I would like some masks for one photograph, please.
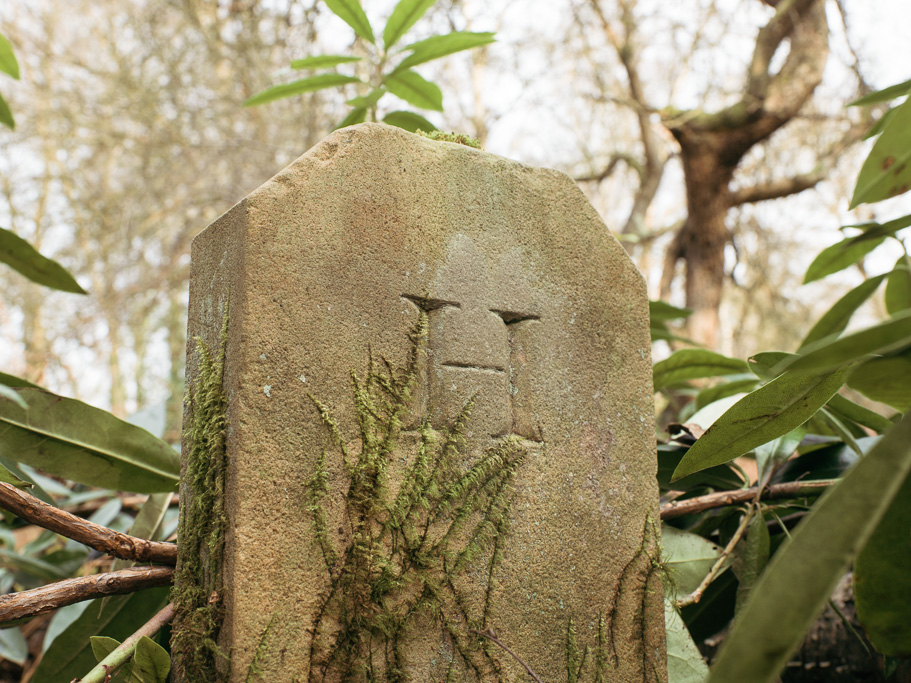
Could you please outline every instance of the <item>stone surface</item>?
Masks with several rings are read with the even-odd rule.
[[[463,146],[433,141],[379,124],[364,124],[337,131],[242,201],[197,237],[193,244],[189,333],[216,347],[226,305],[230,302],[225,380],[228,403],[225,580],[220,646],[231,653],[230,681],[316,681],[346,678],[329,660],[347,595],[338,596],[314,531],[314,515],[307,510],[308,486],[325,451],[330,491],[325,501],[330,543],[341,557],[350,546],[351,520],[345,518],[346,481],[340,454],[332,446],[311,396],[329,408],[352,452],[358,444],[350,371],[364,372],[369,354],[401,366],[409,355],[408,335],[423,310],[427,317],[426,349],[418,357],[413,402],[390,476],[392,492],[414,459],[420,425],[444,431],[473,395],[477,400],[465,430],[463,465],[466,471],[488,447],[516,443],[526,455],[515,474],[508,526],[453,581],[439,609],[416,610],[391,647],[377,647],[349,680],[392,680],[397,666],[406,680],[528,680],[527,674],[504,650],[467,632],[489,628],[546,682],[568,681],[567,657],[582,669],[578,681],[626,681],[665,681],[662,587],[655,571],[658,521],[647,297],[642,278],[571,179],[555,171],[533,168]],[[390,612],[414,604],[413,597],[390,600]],[[191,351],[187,375],[192,385],[195,369]],[[490,570],[494,545],[500,561]]]

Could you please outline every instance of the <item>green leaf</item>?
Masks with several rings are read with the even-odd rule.
[[[355,97],[347,101],[347,105],[358,108],[367,108],[374,107],[382,96],[386,93],[386,88],[374,88],[371,92],[364,96]]]
[[[441,89],[435,84],[425,79],[418,73],[410,69],[398,72],[386,79],[385,84],[390,92],[416,107],[438,111],[443,110]]]
[[[785,373],[744,397],[712,425],[685,455],[674,474],[674,480],[711,466],[725,463],[797,428],[816,413],[842,386],[847,375],[847,369],[830,373],[815,375]]]
[[[36,388],[42,388],[38,385],[33,383],[23,378],[12,375],[6,373],[0,372],[0,384],[10,387],[19,388],[29,387]]]
[[[885,112],[870,128],[864,135],[862,139],[865,140],[878,136],[884,129],[892,119],[897,109],[892,108]]]
[[[762,514],[755,514],[750,521],[747,532],[742,542],[738,546],[738,553],[733,565],[739,580],[735,611],[738,612],[742,609],[755,586],[770,557],[770,538],[768,528]]]
[[[857,551],[863,547],[896,497],[911,471],[911,417],[906,417],[887,434],[868,455],[846,474],[843,480],[824,494],[782,547],[778,550],[742,610],[738,615],[711,671],[710,683],[768,683],[776,678],[823,607]]]
[[[906,254],[897,260],[894,269],[889,273],[885,290],[885,304],[889,314],[893,315],[903,310],[911,308],[911,260]]]
[[[657,391],[674,384],[693,379],[738,374],[748,371],[749,367],[745,361],[729,358],[715,352],[703,349],[682,349],[675,352],[668,358],[655,364],[653,369],[654,385],[654,390]]]
[[[692,311],[688,309],[675,307],[661,300],[649,300],[649,306],[650,322],[673,320],[685,318],[692,314]]]
[[[123,421],[106,412],[76,400],[62,397],[40,389],[25,388],[16,390],[29,406],[26,411],[13,402],[0,398],[0,455],[40,468],[52,474],[92,486],[145,493],[175,490],[179,476],[179,455],[168,444],[140,428]]]
[[[440,36],[435,36],[409,45],[405,49],[413,52],[396,66],[393,73],[397,73],[415,66],[447,55],[485,45],[495,41],[494,32],[453,32]]]
[[[0,262],[5,263],[29,279],[39,284],[59,290],[73,293],[86,294],[69,272],[54,260],[44,257],[27,242],[7,229],[0,228]]]
[[[20,74],[18,62],[13,51],[11,43],[4,35],[0,34],[0,70],[17,80],[20,78]]]
[[[788,352],[773,351],[758,353],[748,359],[748,363],[751,370],[756,376],[762,379],[772,379],[780,375],[781,371],[776,371],[778,367],[783,361],[796,355]]]
[[[436,0],[399,0],[388,20],[383,32],[383,39],[384,45],[387,50],[391,47],[427,12],[429,8],[435,4]]]
[[[314,56],[293,60],[291,64],[292,69],[300,70],[332,67],[341,64],[361,61],[362,57],[341,55],[318,55]]]
[[[908,162],[911,158],[911,100],[906,100],[903,104],[896,108],[895,113],[884,128],[863,165],[859,174],[849,208],[852,209],[861,204],[880,201],[906,192],[911,186],[911,167]]]
[[[676,609],[671,599],[665,599],[665,619],[667,667],[668,683],[704,683],[708,673],[708,668],[701,655],[679,613]]]
[[[873,400],[888,404],[901,412],[911,411],[911,351],[897,355],[871,359],[857,367],[847,379],[848,386]]]
[[[100,662],[112,652],[121,644],[118,640],[105,636],[91,636],[90,641],[93,654],[97,662]]]
[[[723,383],[700,391],[696,398],[695,403],[697,410],[717,401],[739,393],[747,393],[754,390],[757,384],[757,380],[750,378],[748,379],[739,379]]]
[[[696,590],[720,555],[721,548],[703,537],[691,532],[681,530],[664,524],[661,531],[662,563],[668,574],[669,584],[676,590],[670,591],[670,595],[682,596]]]
[[[866,95],[848,104],[848,106],[861,106],[889,101],[896,98],[907,94],[911,88],[911,80],[903,82]]]
[[[91,636],[105,636],[123,641],[151,619],[168,602],[169,588],[156,588],[121,596],[114,596],[102,610],[101,600],[93,600],[83,614],[55,639],[44,655],[33,676],[33,681],[69,681],[79,678],[92,669],[96,663],[90,640]]]
[[[687,447],[673,446],[659,444],[658,451],[658,468],[657,477],[659,485],[662,491],[673,489],[685,491],[701,487],[708,487],[721,490],[742,488],[745,482],[736,469],[727,464],[720,466],[706,469],[678,481],[671,485],[670,480],[673,473],[686,451]]]
[[[831,335],[837,335],[844,331],[853,315],[859,307],[869,299],[879,286],[886,275],[881,275],[868,279],[847,293],[836,302],[814,325],[801,343],[800,349]]]
[[[881,237],[876,239],[867,239],[859,242],[854,238],[848,238],[825,249],[818,254],[807,270],[802,283],[806,284],[842,270],[855,264],[881,244],[885,238]]]
[[[148,637],[144,635],[137,644],[134,656],[134,662],[139,670],[143,683],[167,683],[171,665],[170,657],[167,651]]]
[[[755,448],[755,454],[759,480],[763,486],[768,482],[768,478],[773,471],[777,469],[792,456],[806,434],[806,427],[800,426],[795,429],[781,436]]]
[[[0,464],[0,482],[7,483],[15,487],[24,489],[33,487],[33,484],[22,479],[5,467]],[[3,394],[0,390],[0,398],[2,398]],[[0,387],[1,390],[5,387]]]
[[[426,132],[437,130],[437,128],[425,118],[417,113],[399,110],[391,112],[382,119],[384,123],[401,128],[409,132],[415,132],[418,130],[422,130]]]
[[[23,409],[27,409],[28,406],[19,394],[11,388],[0,383],[0,398],[1,398],[13,401]]]
[[[869,354],[886,353],[911,344],[911,310],[905,310],[878,324],[839,338],[825,338],[807,346],[799,356],[787,359],[781,366],[795,372],[817,372],[841,366],[865,357]]]
[[[326,73],[313,76],[287,83],[271,87],[253,96],[244,102],[244,107],[261,105],[272,101],[314,91],[348,84],[361,82],[359,78],[333,73]]]
[[[818,413],[818,417],[822,419],[823,423],[828,426],[836,436],[862,458],[863,452],[856,441],[854,436],[842,421],[824,406]]]
[[[0,548],[0,565],[6,568],[24,572],[43,581],[57,581],[62,579],[69,578],[70,574],[66,569],[51,562],[24,554]]]
[[[878,433],[883,433],[893,426],[893,422],[887,418],[852,401],[839,394],[835,394],[826,406],[844,417],[858,424],[873,430]],[[851,375],[848,376],[848,384],[850,387]]]
[[[911,476],[909,474],[879,524],[859,554],[854,565],[854,586],[857,614],[869,639],[879,652],[892,657],[911,657],[911,620],[907,619],[911,611],[911,543],[908,538],[911,525]]]
[[[337,125],[335,129],[340,129],[345,127],[362,123],[366,120],[367,109],[363,107],[358,107],[352,109],[344,119]]]
[[[0,630],[0,659],[8,660],[17,664],[23,667],[28,657],[28,645],[24,637],[20,628],[9,628]]]
[[[359,0],[325,0],[327,5],[331,11],[348,24],[354,30],[357,35],[371,43],[375,43],[375,39],[373,31]]]
[[[11,111],[5,99],[0,95],[0,123],[11,129],[15,129],[15,121]]]

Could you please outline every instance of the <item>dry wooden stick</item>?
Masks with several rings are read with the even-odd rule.
[[[661,506],[660,511],[661,520],[666,520],[715,508],[746,503],[757,500],[758,487],[729,491],[721,491],[680,501],[672,501]],[[792,498],[803,496],[820,495],[826,489],[834,484],[838,480],[819,480],[815,481],[798,481],[772,485],[764,488],[758,498],[762,500]]]
[[[166,564],[176,564],[177,548],[175,544],[150,541],[120,533],[54,507],[8,484],[0,482],[0,506],[31,523],[82,543],[99,551],[118,558],[140,562],[156,562]]]
[[[0,624],[28,617],[44,614],[65,606],[79,602],[109,595],[125,594],[148,588],[170,585],[173,579],[174,567],[133,567],[114,572],[105,573],[89,576],[66,579],[38,588],[0,596]]]

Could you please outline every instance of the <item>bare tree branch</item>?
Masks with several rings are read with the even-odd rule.
[[[731,491],[721,491],[680,501],[674,501],[661,505],[660,517],[663,521],[716,508],[746,503],[757,499],[758,486],[750,488]],[[838,480],[817,480],[815,481],[798,481],[772,485],[763,489],[759,499],[763,500],[784,499],[820,495]]]
[[[126,594],[149,588],[170,585],[173,579],[174,569],[170,567],[133,567],[118,571],[62,580],[34,589],[0,596],[0,624],[6,623],[19,619],[41,615],[71,604],[110,595]]]
[[[165,564],[176,564],[177,548],[176,544],[155,542],[123,534],[63,511],[36,498],[8,484],[0,482],[0,506],[31,523],[82,543],[99,551],[121,559],[143,562],[159,562]]]
[[[737,206],[745,204],[786,197],[814,187],[827,176],[821,169],[810,173],[773,181],[759,185],[741,188],[734,190],[730,193],[730,206]]]
[[[640,179],[644,179],[645,169],[636,157],[631,154],[618,152],[613,154],[604,170],[596,174],[592,174],[584,176],[579,176],[574,179],[578,182],[602,182],[612,175],[619,163],[623,162],[635,171],[640,177]]]

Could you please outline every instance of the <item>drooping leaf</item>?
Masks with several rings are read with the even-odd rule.
[[[898,107],[878,138],[860,171],[849,208],[852,209],[861,204],[880,201],[906,192],[911,186],[911,120],[911,100],[907,100]]]
[[[683,621],[669,597],[665,601],[665,624],[667,653],[667,671],[668,683],[704,683],[708,675],[708,668]]]
[[[737,394],[744,393],[748,393],[756,388],[757,380],[751,378],[747,379],[737,379],[710,387],[699,392],[696,398],[695,403],[697,410],[702,408],[721,399]]]
[[[387,50],[391,47],[427,12],[429,8],[435,4],[436,0],[399,0],[388,20],[383,32],[383,43]]]
[[[11,129],[15,129],[15,121],[8,104],[4,98],[0,94],[0,124],[1,124]]]
[[[901,311],[911,308],[911,260],[908,256],[904,255],[898,259],[893,269],[888,275],[885,291],[885,305],[889,314],[894,315]]]
[[[148,637],[144,635],[137,644],[134,657],[134,662],[140,673],[143,683],[167,683],[171,665],[170,657],[167,651]]]
[[[26,379],[5,373],[0,372],[0,384],[10,387],[17,388],[31,387],[34,388],[42,388],[38,385],[33,383]]]
[[[371,92],[364,96],[355,97],[347,101],[347,104],[352,107],[361,108],[369,108],[375,106],[381,97],[385,94],[386,90],[385,88],[374,88]]]
[[[333,13],[344,21],[354,30],[357,35],[371,43],[375,42],[374,33],[359,0],[325,0],[326,4]]]
[[[491,43],[496,40],[493,32],[453,32],[448,34],[433,37],[411,44],[405,48],[412,53],[395,67],[393,73],[397,73],[426,62],[445,56]]]
[[[343,55],[317,55],[315,56],[292,60],[291,64],[291,68],[299,70],[322,68],[326,68],[346,63],[361,61],[362,57]]]
[[[683,458],[674,474],[675,480],[704,468],[725,463],[799,427],[817,412],[842,386],[849,371],[840,370],[830,373],[813,375],[785,373],[744,397],[720,418],[700,437]]]
[[[415,132],[418,130],[422,130],[426,132],[437,130],[435,126],[424,117],[416,113],[408,111],[399,110],[388,113],[383,119],[384,123],[401,128],[409,132]]]
[[[70,273],[57,262],[53,260],[43,256],[26,241],[7,229],[0,228],[0,262],[5,263],[29,279],[37,283],[51,288],[73,293],[86,294]]]
[[[893,422],[887,418],[850,400],[839,394],[835,394],[826,406],[838,414],[858,424],[873,430],[878,433],[883,433],[893,426]],[[848,377],[848,384],[850,387],[851,376]]]
[[[10,41],[4,35],[0,34],[0,70],[13,78],[18,80],[20,77],[19,65],[12,48]]]
[[[256,106],[276,100],[319,90],[348,84],[361,82],[359,78],[333,73],[326,73],[313,76],[287,83],[271,87],[253,96],[244,102],[243,106]]]
[[[96,663],[90,640],[90,636],[107,636],[121,642],[140,628],[167,603],[169,588],[155,588],[121,596],[114,596],[102,610],[101,600],[93,600],[84,613],[59,636],[45,653],[33,676],[34,681],[70,681],[82,676],[93,668]]]
[[[854,556],[865,544],[896,497],[911,471],[911,417],[906,417],[884,436],[873,450],[847,473],[842,481],[824,494],[770,562],[743,609],[738,615],[711,671],[710,683],[767,683],[775,679],[823,607]]]
[[[854,265],[883,242],[885,237],[859,241],[853,241],[853,238],[848,238],[825,249],[819,253],[807,269],[803,282],[805,284],[812,282]]]
[[[738,547],[738,551],[733,566],[739,580],[736,603],[736,613],[742,609],[769,560],[770,552],[770,537],[768,528],[762,514],[756,514],[751,518],[747,532]]]
[[[848,106],[863,106],[888,101],[907,94],[911,88],[911,80],[903,82],[866,95],[851,102]]]
[[[179,475],[179,455],[168,444],[140,428],[123,421],[106,412],[76,400],[62,397],[40,389],[15,389],[30,407],[26,411],[13,402],[0,398],[0,455],[40,468],[55,475],[92,486],[145,493],[175,490]]]
[[[336,130],[346,127],[362,123],[366,120],[367,109],[363,107],[357,107],[352,109],[344,119],[336,126]]]
[[[650,319],[652,322],[659,321],[664,321],[685,318],[692,314],[692,311],[688,309],[675,307],[661,300],[649,300],[649,309]]]
[[[879,652],[892,657],[911,657],[911,620],[907,619],[911,611],[911,543],[908,538],[911,533],[911,475],[907,475],[904,483],[855,561],[854,570],[854,589],[858,616],[869,639]]]
[[[443,110],[441,89],[435,84],[425,79],[413,69],[397,72],[386,79],[385,84],[390,92],[416,107],[438,111]]]
[[[759,479],[762,485],[766,484],[771,473],[789,459],[794,453],[806,434],[806,427],[801,426],[781,436],[755,448],[755,454]]]
[[[653,369],[654,389],[658,391],[668,386],[692,379],[739,374],[749,370],[747,363],[741,360],[729,358],[715,352],[704,349],[682,349],[675,352],[668,358],[655,364]]]
[[[820,410],[817,415],[832,431],[842,441],[856,452],[860,456],[864,455],[856,441],[854,435],[841,420],[824,406]]]
[[[780,367],[795,372],[819,372],[844,365],[863,358],[870,354],[887,353],[911,344],[911,309],[900,312],[884,322],[838,338],[825,338],[807,346],[800,356],[784,360]]]
[[[776,369],[781,365],[783,361],[796,355],[789,352],[771,351],[758,353],[748,359],[748,363],[751,370],[756,376],[762,379],[773,379],[782,373]]]
[[[801,343],[801,349],[812,343],[831,335],[837,335],[844,331],[853,315],[859,307],[869,299],[879,286],[886,275],[881,275],[868,279],[841,297],[813,326]]]
[[[871,359],[857,367],[847,379],[848,386],[869,398],[892,406],[901,412],[911,411],[911,350],[897,355]]]

